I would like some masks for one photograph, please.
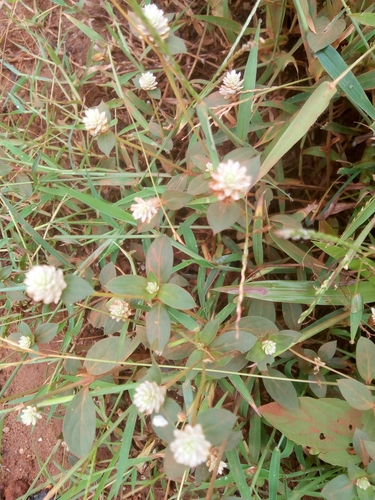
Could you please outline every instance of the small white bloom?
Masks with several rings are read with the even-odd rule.
[[[217,450],[215,447],[211,447],[209,455],[206,464],[209,469],[209,472],[213,472],[216,466],[217,460]],[[217,473],[221,475],[223,473],[223,469],[227,467],[227,465],[224,461],[220,461],[220,462]]]
[[[139,220],[143,223],[150,223],[151,219],[156,215],[159,209],[159,200],[157,197],[146,200],[137,196],[134,200],[136,203],[131,205],[131,209],[134,219]]]
[[[30,336],[21,336],[18,342],[19,346],[23,349],[27,349],[30,348],[31,344],[32,344],[32,340]]]
[[[157,34],[164,40],[168,37],[170,29],[168,25],[168,19],[164,16],[164,12],[160,9],[154,4],[149,4],[142,8],[143,14],[147,19],[149,23],[154,29]],[[140,21],[137,27],[140,33],[143,38],[148,37],[151,41],[155,41],[154,40],[147,27]]]
[[[242,89],[244,80],[241,80],[241,73],[234,70],[227,72],[223,80],[223,84],[219,87],[219,93],[226,99],[235,99],[237,95]]]
[[[26,408],[22,410],[20,417],[23,424],[27,425],[27,426],[36,424],[37,420],[42,418],[42,415],[37,411],[36,407],[28,406]]]
[[[146,288],[147,293],[151,294],[155,294],[159,289],[159,285],[157,283],[153,282],[148,282]]]
[[[275,342],[271,340],[266,340],[262,342],[262,349],[265,353],[267,355],[273,355],[276,351],[276,349],[277,347]]]
[[[116,322],[123,321],[124,321],[128,318],[131,313],[131,310],[128,302],[117,299],[110,303],[108,307],[110,315],[111,318],[116,320]]]
[[[161,415],[155,415],[152,420],[152,424],[156,427],[164,427],[168,425],[168,421]]]
[[[275,231],[275,235],[278,237],[285,239],[299,240],[300,239],[311,239],[311,234],[308,230],[304,229],[300,229],[284,228],[285,229],[280,229]]]
[[[356,486],[359,488],[363,490],[367,490],[367,488],[371,486],[369,481],[366,476],[361,478],[358,478],[356,482]]]
[[[139,84],[142,89],[146,91],[154,90],[156,89],[158,84],[155,76],[150,72],[145,72],[147,73],[142,73],[141,77],[139,79]]]
[[[108,121],[105,112],[100,112],[98,108],[91,108],[85,111],[85,116],[82,120],[85,126],[86,130],[88,130],[91,135],[95,137],[108,131],[109,127]]]
[[[375,321],[375,308],[371,307],[371,312],[372,320]]]
[[[51,302],[58,303],[60,299],[62,292],[66,287],[67,285],[64,279],[62,269],[57,269],[53,266],[43,265],[39,265],[31,268],[26,274],[24,282],[26,286],[26,293],[35,301],[42,301],[46,304],[50,304]]]
[[[204,170],[208,173],[212,174],[213,171],[214,173],[213,164],[211,162],[207,162],[206,165],[206,169]]]
[[[138,386],[135,392],[134,403],[138,410],[145,413],[148,415],[154,412],[158,412],[163,404],[165,399],[166,393],[166,389],[164,386],[160,386],[155,382],[145,381]]]
[[[245,166],[241,166],[240,162],[229,160],[226,162],[220,163],[216,172],[212,172],[211,176],[213,180],[210,183],[210,187],[219,200],[237,201],[250,189],[252,181],[251,177],[247,175],[247,171]]]
[[[210,452],[211,443],[206,440],[201,425],[197,424],[194,426],[187,424],[183,430],[174,429],[174,435],[176,439],[170,444],[170,448],[177,463],[191,467],[195,467],[202,463],[206,462]]]

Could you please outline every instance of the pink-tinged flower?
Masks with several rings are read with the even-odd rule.
[[[85,111],[85,116],[82,120],[86,129],[94,137],[107,132],[109,128],[108,120],[104,111],[100,112],[98,108],[91,108]]]
[[[195,467],[207,461],[210,451],[211,443],[205,439],[201,425],[197,424],[194,426],[187,424],[183,430],[174,430],[174,435],[176,439],[170,444],[170,448],[177,463],[191,467]]]
[[[43,265],[39,265],[31,268],[26,274],[24,282],[26,286],[26,294],[35,301],[42,301],[46,304],[55,303],[59,302],[62,292],[67,286],[63,276],[63,273],[61,269],[57,269],[53,266]]]
[[[252,178],[247,175],[247,171],[245,166],[241,166],[240,162],[229,160],[226,162],[220,163],[216,172],[211,173],[212,180],[210,183],[210,187],[218,200],[236,201],[243,197],[250,188],[252,183]]]
[[[139,220],[143,223],[145,222],[149,223],[151,220],[157,213],[160,207],[159,200],[157,197],[146,200],[137,196],[134,200],[136,203],[131,205],[131,209],[134,219]]]

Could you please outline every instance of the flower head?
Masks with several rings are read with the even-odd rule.
[[[174,430],[174,435],[176,439],[170,444],[170,448],[177,463],[191,467],[195,467],[202,463],[206,462],[210,452],[211,443],[206,440],[201,425],[197,424],[194,426],[187,424],[183,430]]]
[[[168,19],[164,16],[164,12],[160,9],[154,4],[149,4],[142,8],[143,13],[149,23],[154,29],[161,39],[165,39],[168,37],[170,29],[168,25]],[[154,40],[147,27],[140,21],[137,27],[140,33],[143,38],[148,37],[151,41],[155,41]]]
[[[226,162],[220,163],[216,172],[212,172],[211,176],[213,180],[210,183],[210,187],[219,200],[237,201],[250,189],[252,181],[251,177],[247,175],[247,171],[245,166],[241,166],[240,162],[229,160]]]
[[[131,209],[134,219],[139,220],[143,223],[150,223],[151,219],[157,214],[159,207],[159,200],[157,197],[146,200],[137,196],[134,200],[136,203],[131,205]]]
[[[147,293],[151,294],[152,295],[156,293],[159,289],[159,285],[155,282],[148,282],[146,288]]]
[[[217,450],[215,447],[211,447],[208,458],[206,464],[209,469],[209,472],[213,472],[216,466],[218,458],[217,455]],[[223,473],[223,469],[227,467],[227,465],[224,461],[220,461],[220,462],[217,473],[221,475]]]
[[[153,426],[158,427],[164,427],[168,425],[168,421],[161,415],[155,415],[152,420],[152,422]]]
[[[147,73],[142,73],[141,77],[139,79],[139,84],[142,89],[146,91],[154,90],[156,89],[158,84],[157,83],[156,77],[150,72],[145,72]]]
[[[88,130],[90,134],[94,137],[107,132],[109,128],[108,120],[104,111],[100,112],[98,108],[91,108],[85,111],[85,116],[82,120],[85,126],[86,130]]]
[[[23,424],[28,426],[31,425],[35,425],[37,421],[37,420],[42,418],[42,415],[37,411],[36,407],[31,406],[27,406],[26,408],[22,410],[20,417]]]
[[[21,336],[18,342],[19,346],[23,349],[29,349],[32,343],[32,338],[29,336]]]
[[[212,174],[214,172],[213,165],[211,162],[207,162],[206,165],[205,173],[206,172],[210,174]]]
[[[24,282],[26,286],[26,293],[35,301],[42,301],[46,304],[50,304],[51,302],[58,303],[60,299],[62,292],[66,287],[67,285],[64,279],[62,269],[57,269],[53,266],[43,265],[39,265],[31,268],[26,274]]]
[[[145,381],[138,386],[135,392],[134,403],[138,410],[147,414],[148,415],[154,412],[158,412],[163,404],[165,399],[166,393],[166,387],[160,386],[155,382]]]
[[[128,318],[131,313],[131,310],[128,302],[117,299],[110,303],[108,307],[110,315],[111,318],[116,320],[116,322],[123,321],[124,321]]]
[[[219,93],[226,99],[236,99],[237,95],[242,89],[244,80],[241,80],[241,73],[234,70],[227,72],[223,80],[223,84],[219,87]]]
[[[273,355],[276,351],[276,349],[277,347],[275,342],[271,340],[266,340],[262,342],[262,349],[265,353],[267,355]]]
[[[369,480],[366,478],[368,477],[362,477],[357,479],[356,484],[357,487],[363,490],[367,490],[367,488],[371,486]]]

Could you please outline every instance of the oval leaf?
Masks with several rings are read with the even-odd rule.
[[[171,328],[170,327],[170,318],[168,312],[165,307],[162,303],[158,302],[152,306],[151,310],[147,313],[146,320],[146,330],[147,338],[153,350],[161,352],[168,342],[169,341]]]
[[[190,294],[182,288],[177,285],[169,283],[164,283],[160,288],[157,296],[160,301],[169,306],[177,309],[181,309],[185,310],[190,309],[196,307],[194,300]]]
[[[126,353],[129,348],[130,339],[122,339],[119,337],[112,337],[101,340],[91,347],[87,354],[87,357],[92,359],[86,359],[84,365],[88,373],[92,375],[100,375],[108,372],[114,368],[118,362],[124,361]]]
[[[322,490],[323,497],[328,500],[351,500],[356,497],[356,489],[353,483],[346,474],[341,474],[328,483]]]
[[[155,276],[159,284],[166,283],[169,279],[172,273],[173,261],[173,251],[170,239],[165,235],[163,235],[154,240],[147,252],[146,263],[146,269],[147,275],[151,273]]]
[[[374,402],[371,391],[363,384],[355,380],[343,379],[338,380],[338,385],[341,392],[346,401],[354,408],[360,410],[364,411],[370,409],[374,407]]]
[[[235,415],[227,410],[215,408],[211,408],[199,414],[196,420],[197,423],[202,425],[204,435],[209,442],[213,445],[220,445],[231,433],[234,425],[237,419]]]
[[[218,350],[222,353],[227,353],[233,351],[238,351],[244,353],[250,350],[256,342],[257,338],[253,335],[246,331],[240,330],[237,332],[236,330],[226,332],[212,342],[210,349]]]
[[[64,439],[71,452],[78,457],[82,457],[89,453],[92,448],[95,436],[96,422],[96,409],[87,387],[80,391],[72,400],[69,404],[63,422],[63,431]]]
[[[368,385],[375,377],[375,347],[374,343],[365,337],[361,337],[358,341],[356,351],[356,361],[358,372]]]
[[[237,203],[231,203],[229,204],[222,201],[218,201],[211,204],[208,209],[207,214],[207,219],[209,224],[211,228],[215,234],[219,232],[229,228],[236,222],[240,215],[240,209]]]
[[[47,343],[51,341],[56,335],[58,330],[59,325],[51,323],[45,323],[47,324],[43,324],[39,325],[35,331],[35,336],[37,343]]]
[[[115,278],[111,280],[107,283],[107,287],[110,292],[120,295],[123,295],[129,298],[133,298],[142,299],[146,298],[148,295],[146,291],[147,279],[143,277],[135,275],[128,275]]]
[[[269,395],[278,403],[284,408],[288,410],[293,411],[298,410],[299,405],[298,400],[297,393],[291,381],[285,380],[285,375],[275,369],[269,368],[267,373],[271,376],[276,377],[273,379],[263,379],[264,385]]]
[[[64,277],[67,286],[62,293],[61,300],[65,303],[74,303],[83,300],[92,294],[94,291],[93,287],[86,281],[78,276],[72,275],[68,275]]]

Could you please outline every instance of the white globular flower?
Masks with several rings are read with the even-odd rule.
[[[151,219],[157,214],[160,205],[159,200],[157,197],[146,200],[139,197],[135,197],[134,200],[136,203],[131,205],[131,209],[134,219],[139,220],[143,223],[150,223]]]
[[[28,426],[31,425],[35,425],[37,421],[37,420],[42,418],[42,415],[38,412],[36,407],[31,406],[27,406],[26,408],[22,410],[20,417],[23,424]]]
[[[250,188],[252,183],[252,177],[248,176],[246,166],[241,166],[240,162],[230,160],[220,163],[216,172],[211,173],[212,180],[209,185],[217,198],[221,201],[225,200],[228,201],[236,201],[243,197]]]
[[[152,295],[156,293],[159,289],[159,285],[155,282],[148,282],[146,288],[147,293],[151,294]]]
[[[276,351],[276,349],[277,347],[275,342],[271,340],[266,340],[262,342],[262,349],[265,353],[267,355],[273,355]]]
[[[59,302],[62,292],[67,286],[63,276],[63,273],[61,269],[57,269],[53,266],[43,265],[39,265],[31,268],[26,274],[24,282],[26,286],[26,294],[35,301],[42,301],[46,304],[49,304],[53,302],[57,304]]]
[[[148,415],[154,412],[158,412],[163,404],[165,399],[166,393],[166,389],[164,386],[160,386],[155,382],[145,381],[138,386],[135,392],[134,401],[133,401],[138,410]]]
[[[209,469],[209,472],[213,472],[216,466],[218,458],[217,455],[217,450],[215,447],[211,447],[209,455],[206,464]],[[222,461],[220,461],[218,468],[217,473],[221,475],[223,473],[223,469],[227,467],[227,466],[226,462]]]
[[[154,427],[164,427],[168,425],[168,421],[161,415],[155,415],[152,420],[152,423]]]
[[[30,336],[21,336],[18,342],[19,347],[20,347],[23,349],[29,349],[32,343],[32,340]]]
[[[367,477],[362,477],[357,479],[356,484],[357,487],[363,490],[366,490],[371,486],[369,480],[368,481]]]
[[[174,430],[174,435],[176,439],[170,444],[170,448],[177,463],[191,467],[195,467],[207,461],[210,451],[211,443],[205,439],[201,425],[197,424],[194,426],[187,424],[183,430]]]
[[[150,72],[145,72],[147,73],[142,73],[141,77],[139,79],[139,84],[142,89],[146,91],[156,90],[158,84],[155,76]]]
[[[206,165],[205,173],[206,172],[210,174],[212,174],[212,172],[214,172],[213,164],[211,162],[207,162]]]
[[[117,299],[109,303],[108,307],[110,315],[111,318],[116,320],[116,322],[123,321],[124,321],[130,316],[131,312],[130,306],[128,302]]]
[[[91,108],[85,111],[85,116],[82,120],[86,129],[94,137],[107,132],[109,128],[108,120],[104,111],[100,112],[98,108]]]
[[[223,84],[219,87],[219,93],[226,99],[232,99],[236,98],[238,94],[242,89],[244,80],[241,80],[241,73],[234,70],[227,72],[223,80]]]
[[[168,25],[168,20],[163,11],[154,4],[149,4],[142,8],[143,13],[149,23],[154,29],[154,31],[158,34],[160,38],[164,40],[168,37],[170,29]],[[152,35],[147,28],[140,19],[137,27],[140,33],[143,38],[148,37],[152,41],[154,41]]]

